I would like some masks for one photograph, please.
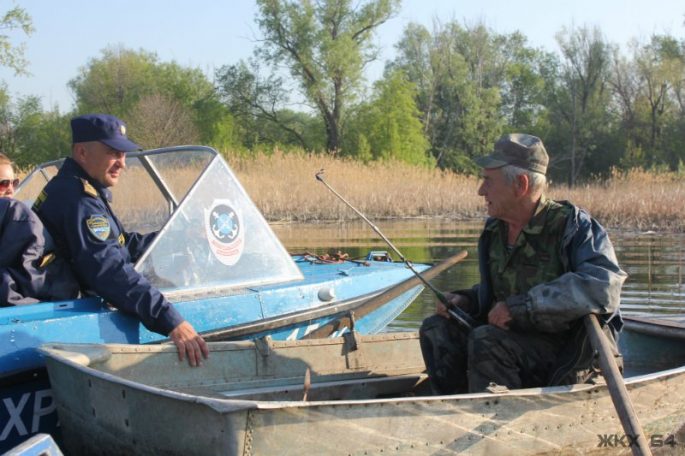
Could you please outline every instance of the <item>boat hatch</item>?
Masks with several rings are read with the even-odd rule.
[[[303,279],[302,274],[220,154],[211,148],[198,146],[183,146],[146,151],[126,153],[127,170],[113,189],[113,208],[128,230],[146,232],[162,229],[136,264],[136,269],[174,301],[199,293],[206,296],[225,294],[227,290]],[[57,160],[40,166],[23,180],[17,191],[17,198],[29,204],[33,202],[42,188],[56,173],[64,160]]]

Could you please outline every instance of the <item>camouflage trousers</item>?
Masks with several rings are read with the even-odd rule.
[[[423,356],[434,392],[438,394],[451,394],[467,392],[482,392],[492,382],[510,389],[543,386],[547,384],[557,361],[557,356],[567,339],[558,335],[537,333],[522,333],[506,330],[490,325],[483,325],[475,328],[467,335],[454,321],[435,315],[424,320],[420,330],[420,342]]]

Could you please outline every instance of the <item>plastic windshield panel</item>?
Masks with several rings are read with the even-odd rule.
[[[56,175],[64,160],[62,159],[46,163],[35,169],[23,179],[13,198],[20,200],[30,207],[38,196],[40,192],[50,179]]]
[[[141,258],[135,268],[169,297],[199,292],[215,294],[225,293],[226,289],[285,282],[304,278],[302,274],[223,159],[217,154],[156,238],[151,247]]]

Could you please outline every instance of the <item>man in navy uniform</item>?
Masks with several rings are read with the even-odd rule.
[[[203,356],[208,357],[208,349],[205,341],[195,330],[148,280],[134,269],[134,263],[146,249],[156,233],[145,235],[126,232],[110,206],[112,195],[109,187],[115,186],[125,167],[126,152],[141,150],[139,146],[127,138],[125,124],[113,115],[89,114],[73,118],[71,122],[73,141],[71,157],[66,159],[59,172],[44,188],[33,207],[54,239],[60,255],[69,260],[84,293],[100,296],[109,303],[124,312],[135,314],[148,329],[169,337],[177,347],[180,361],[186,356],[191,366],[199,365]]]

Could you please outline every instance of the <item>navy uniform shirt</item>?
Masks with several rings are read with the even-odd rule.
[[[73,159],[67,158],[57,175],[47,184],[35,202],[33,207],[54,239],[59,253],[69,260],[84,292],[97,295],[120,310],[137,315],[145,326],[152,331],[165,335],[183,321],[182,317],[156,288],[144,277],[134,269],[134,264],[152,240],[155,233],[144,235],[126,232],[110,207],[111,192],[89,176]]]
[[[38,218],[26,205],[19,201],[2,197],[0,203],[0,307],[35,303],[41,301],[56,301],[77,298],[79,288],[68,264],[54,254],[54,244]]]

